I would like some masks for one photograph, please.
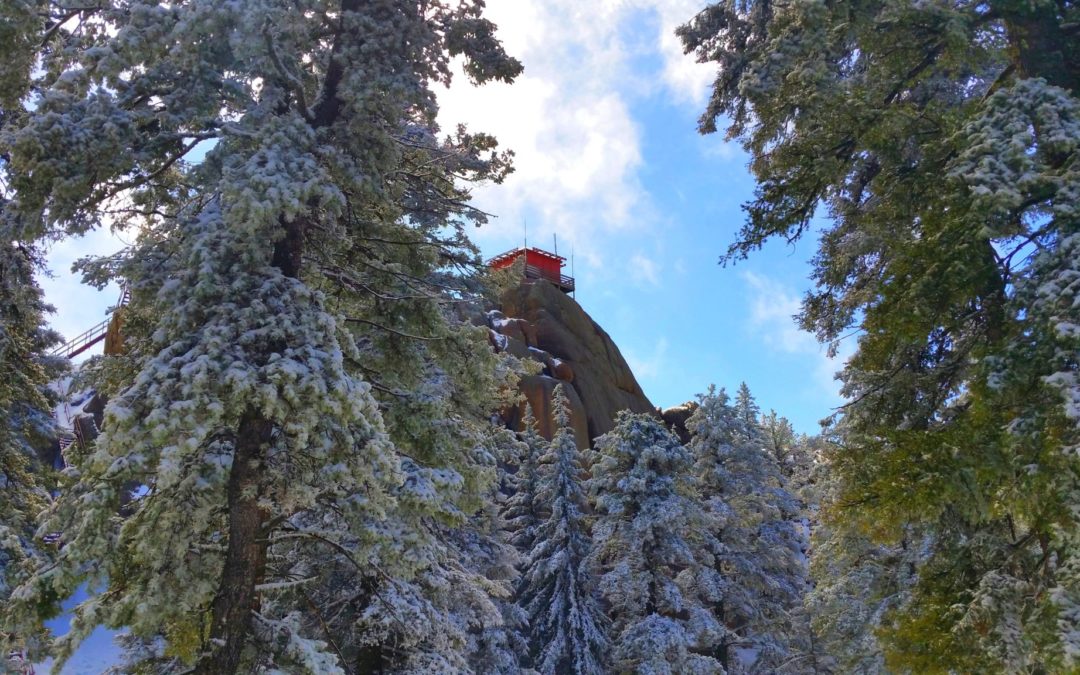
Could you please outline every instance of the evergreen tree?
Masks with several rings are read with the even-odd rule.
[[[778,415],[774,409],[761,418],[761,425],[765,438],[767,448],[774,458],[785,478],[790,479],[803,474],[805,458],[799,452],[802,446],[789,420]]]
[[[796,433],[790,421],[772,410],[761,418],[761,425],[768,451],[776,461],[780,472],[782,486],[793,497],[797,510],[792,519],[794,541],[799,549],[798,559],[804,564],[798,575],[803,578],[802,601],[789,608],[787,623],[789,630],[789,649],[793,652],[784,671],[791,672],[827,672],[829,658],[811,622],[815,615],[806,604],[806,595],[814,587],[809,573],[813,560],[811,539],[819,518],[821,496],[817,483],[825,475],[825,469],[818,460],[823,439]]]
[[[759,184],[746,224],[725,260],[740,259],[774,236],[793,241],[808,231],[820,206],[831,216],[814,261],[816,288],[805,300],[800,323],[833,344],[854,328],[859,346],[841,374],[849,404],[840,413],[841,448],[830,465],[837,474],[837,527],[863,530],[891,549],[920,532],[920,574],[905,604],[890,613],[884,638],[887,665],[895,670],[972,672],[1075,669],[1080,651],[1073,600],[1077,549],[1080,422],[1076,251],[1080,230],[1080,40],[1075,39],[1080,7],[1073,0],[828,3],[725,0],[711,4],[679,31],[687,49],[720,68],[700,129],[713,132],[722,116],[730,120],[729,136],[743,141]]]
[[[512,658],[506,650],[513,637],[505,634],[504,615],[515,575],[516,554],[503,540],[494,497],[501,481],[499,467],[508,437],[491,423],[490,411],[505,405],[516,395],[516,374],[491,353],[481,331],[437,329],[438,346],[425,348],[401,339],[388,341],[385,351],[371,349],[367,362],[375,367],[380,384],[392,390],[380,398],[389,434],[408,474],[398,494],[398,507],[393,515],[402,521],[400,533],[387,540],[392,545],[377,565],[385,570],[400,566],[404,552],[421,564],[416,583],[407,590],[409,575],[366,573],[367,583],[377,589],[393,580],[393,594],[406,604],[400,607],[383,592],[368,593],[369,601],[356,606],[363,618],[354,624],[342,623],[343,631],[358,630],[370,665],[392,672],[430,672],[434,670],[468,670],[479,659],[497,661]],[[385,317],[374,306],[363,314],[411,335],[440,324],[422,310],[411,322],[402,324],[402,308],[387,307]],[[426,617],[424,630],[399,619],[418,611]],[[498,387],[502,398],[490,395]],[[342,590],[329,586],[340,597]]]
[[[875,633],[885,625],[887,612],[905,602],[912,579],[903,566],[903,548],[876,544],[867,536],[852,530],[838,530],[828,526],[815,527],[813,538],[814,552],[810,564],[814,587],[807,596],[807,604],[820,651],[827,656],[821,660],[831,667],[829,671],[866,674],[886,672],[882,647]]]
[[[31,250],[12,243],[10,237],[0,237],[0,608],[8,603],[11,592],[50,557],[41,542],[34,540],[38,514],[48,503],[46,474],[53,468],[42,463],[41,456],[56,440],[52,408],[53,398],[46,386],[66,365],[56,358],[47,356],[48,351],[57,341],[58,335],[44,328],[44,316],[49,310],[33,277],[33,271],[38,262]],[[0,658],[6,659],[10,651],[29,658],[36,652],[40,635],[33,627],[0,621]]]
[[[786,467],[787,479],[787,489],[798,499],[800,510],[797,529],[801,546],[806,559],[807,573],[803,602],[793,610],[792,621],[801,636],[801,651],[812,673],[830,672],[834,661],[814,622],[820,616],[809,601],[815,588],[814,566],[816,562],[815,543],[820,528],[822,498],[829,472],[823,458],[826,441],[822,436],[809,436],[805,434],[796,434],[790,446],[782,470]]]
[[[84,233],[109,216],[117,227],[139,227],[139,241],[126,255],[86,266],[98,282],[120,273],[131,283],[135,315],[155,315],[154,325],[130,342],[133,378],[109,403],[104,431],[91,453],[66,471],[67,484],[46,526],[64,536],[58,562],[16,591],[21,615],[54,608],[80,585],[103,590],[80,605],[58,652],[63,659],[97,625],[126,626],[158,670],[181,668],[209,674],[261,668],[327,673],[372,666],[401,671],[465,669],[470,616],[498,614],[480,574],[462,565],[448,533],[465,526],[494,479],[495,467],[480,442],[498,370],[479,333],[454,318],[446,305],[469,291],[447,281],[475,259],[462,228],[483,215],[468,208],[457,177],[499,180],[508,168],[489,137],[464,133],[438,139],[432,83],[449,81],[449,58],[461,54],[471,79],[513,79],[521,66],[504,55],[477,3],[409,3],[396,0],[229,3],[189,2],[165,6],[106,2],[80,9],[42,0],[23,40],[0,43],[0,81],[17,80],[27,119],[0,137],[0,152],[10,158],[12,195],[2,214],[16,238],[29,241]],[[146,488],[119,519],[121,495],[133,481]],[[197,145],[210,150],[198,165],[188,161]]]
[[[521,556],[512,542],[512,534],[504,516],[506,493],[520,476],[520,468],[517,473],[510,473],[506,467],[519,465],[527,449],[512,430],[499,426],[492,429],[492,453],[497,461],[499,478],[496,487],[465,532],[473,539],[472,551],[462,551],[473,562],[473,566],[491,582],[495,591],[494,603],[499,612],[499,620],[473,626],[470,637],[470,664],[475,672],[510,675],[525,672],[522,665],[528,662],[527,626],[528,621],[524,611],[517,604],[514,590],[520,577]]]
[[[759,422],[761,415],[759,407],[745,382],[741,382],[735,398],[735,410],[742,424],[742,428],[748,439],[752,438],[756,441],[765,434]],[[760,439],[761,443],[765,441],[764,437]]]
[[[871,534],[844,522],[829,512],[847,507],[839,499],[839,481],[829,467],[829,460],[841,450],[825,439],[817,439],[814,450],[820,457],[804,492],[816,507],[824,511],[826,518],[813,518],[812,547],[810,568],[813,585],[806,601],[821,652],[828,655],[825,661],[834,672],[877,673],[886,670],[883,647],[878,636],[880,631],[888,626],[890,612],[908,602],[923,554],[922,540],[911,530],[896,544],[884,544],[874,541]]]
[[[533,541],[537,520],[534,510],[536,476],[535,469],[539,455],[546,442],[537,432],[531,409],[527,403],[523,431],[519,433],[498,426],[495,432],[499,472],[499,488],[481,512],[491,538],[499,540],[500,546],[487,545],[479,557],[488,567],[487,577],[509,584],[496,601],[502,619],[500,625],[488,625],[476,632],[470,662],[477,673],[528,673],[533,671],[524,667],[530,661],[527,614],[517,601],[516,589],[521,576],[520,569],[526,550],[522,543]]]
[[[586,515],[589,507],[582,486],[583,473],[571,421],[568,401],[561,383],[553,394],[555,434],[536,468],[536,500],[546,505],[548,516],[537,526],[531,551],[527,554],[518,599],[529,619],[533,660],[536,670],[542,674],[571,673],[582,675],[602,673],[607,645],[606,620],[597,602],[595,584],[585,563],[592,547]]]
[[[505,452],[505,462],[511,470],[504,471],[499,503],[500,515],[507,542],[519,553],[517,563],[519,567],[532,548],[544,509],[537,498],[538,466],[541,455],[547,450],[548,442],[539,434],[531,406],[526,401],[522,431],[517,434],[512,448]],[[529,638],[529,616],[519,601],[516,589],[511,600],[501,604],[504,621],[502,629],[505,642],[514,654],[519,668],[531,661]],[[516,574],[515,579],[520,579],[520,574]]]
[[[538,469],[541,456],[545,453],[549,444],[539,433],[531,406],[527,402],[521,435],[521,450],[511,487],[512,493],[506,499],[503,509],[503,514],[510,536],[510,540],[521,553],[525,554],[532,550],[537,530],[542,519],[543,505],[537,498]]]
[[[590,559],[600,577],[600,591],[612,622],[611,665],[616,672],[659,673],[723,673],[720,662],[714,656],[727,632],[710,610],[720,599],[725,585],[715,570],[713,554],[719,546],[710,533],[716,528],[700,504],[690,476],[691,455],[657,419],[647,414],[635,415],[625,411],[619,413],[614,430],[597,439],[588,487],[598,514],[594,527],[594,549]]]
[[[11,591],[26,579],[41,562],[46,550],[34,539],[37,515],[48,502],[44,472],[37,453],[51,444],[56,436],[47,383],[62,368],[57,360],[46,358],[47,351],[59,341],[59,336],[44,329],[44,318],[49,309],[33,276],[40,263],[35,247],[19,239],[17,225],[5,216],[8,201],[12,198],[12,179],[10,157],[0,151],[0,661],[6,666],[9,655],[20,659],[37,653],[42,633],[31,623],[16,620],[2,609],[10,604]],[[31,56],[26,54],[0,70],[0,138],[25,120],[26,113],[21,104],[33,65]],[[25,47],[33,40],[38,21],[31,5],[7,6],[0,8],[0,42]]]
[[[698,485],[713,516],[713,534],[720,545],[714,563],[723,576],[723,591],[715,613],[727,627],[723,641],[718,645],[717,656],[727,670],[736,666],[736,647],[755,652],[754,669],[775,672],[781,664],[795,663],[800,648],[801,626],[791,624],[791,611],[801,604],[805,586],[806,571],[802,558],[802,544],[796,521],[800,514],[797,501],[783,486],[778,464],[764,446],[765,434],[751,412],[758,408],[744,384],[734,407],[723,390],[713,390],[698,399],[700,405],[687,422]]]

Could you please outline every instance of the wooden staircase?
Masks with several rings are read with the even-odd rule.
[[[70,359],[86,351],[98,343],[105,339],[112,316],[69,341],[59,346],[49,353],[53,356],[60,356]],[[127,304],[130,298],[130,292],[125,286],[114,312]]]

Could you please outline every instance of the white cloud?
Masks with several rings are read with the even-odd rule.
[[[502,185],[477,188],[473,203],[500,218],[476,234],[479,241],[493,246],[512,246],[521,240],[523,219],[528,217],[529,240],[550,241],[552,231],[576,249],[580,257],[594,267],[601,265],[602,238],[610,232],[642,227],[653,216],[648,198],[637,174],[642,163],[640,129],[632,114],[633,97],[656,89],[655,76],[674,99],[701,108],[712,69],[684,56],[673,29],[700,8],[697,0],[601,0],[585,3],[574,0],[490,0],[485,14],[498,25],[498,33],[508,52],[521,60],[526,70],[513,85],[493,84],[474,88],[461,76],[450,89],[440,92],[441,121],[445,129],[464,121],[473,129],[494,133],[503,147],[514,150],[516,171]],[[630,23],[648,20],[656,32],[645,44],[630,37]],[[636,57],[654,55],[662,65],[658,73],[635,72]]]
[[[119,301],[120,289],[115,283],[100,291],[82,283],[80,274],[71,271],[71,265],[79,259],[87,256],[112,254],[125,246],[124,241],[105,228],[78,238],[66,239],[52,246],[46,257],[46,263],[53,276],[39,279],[46,301],[53,305],[56,311],[48,317],[50,325],[69,340],[107,319],[107,309]]]
[[[659,17],[659,29],[660,51],[664,59],[664,81],[669,90],[682,102],[693,106],[695,110],[703,109],[711,85],[716,75],[716,69],[714,65],[698,63],[693,56],[684,54],[681,40],[673,33],[677,27],[690,19],[703,8],[705,3],[695,0],[668,0],[654,3]]]
[[[803,353],[817,348],[818,344],[812,335],[799,329],[795,322],[794,316],[800,311],[801,299],[780,283],[763,275],[745,271],[742,275],[750,290],[751,304],[751,313],[749,319],[752,327],[762,332],[765,343],[787,353]]]
[[[840,383],[833,378],[851,354],[851,347],[843,344],[836,357],[830,358],[824,345],[820,344],[811,333],[801,330],[796,323],[794,317],[801,309],[801,299],[795,292],[777,281],[766,276],[747,271],[742,276],[749,290],[750,304],[749,328],[766,345],[778,352],[806,357],[812,364],[811,373],[814,385],[821,391],[840,401]]]
[[[702,150],[703,155],[707,157],[728,161],[742,157],[743,152],[741,147],[737,143],[726,140],[722,134],[711,134],[703,139]]]
[[[634,278],[643,280],[654,286],[660,286],[660,266],[652,259],[640,253],[637,253],[630,258],[630,272]]]
[[[668,341],[666,337],[660,337],[650,352],[646,357],[631,351],[627,351],[626,360],[637,380],[643,380],[656,377],[662,374],[664,370],[668,348]]]

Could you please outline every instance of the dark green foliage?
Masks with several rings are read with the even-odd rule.
[[[815,289],[805,297],[801,325],[832,344],[849,332],[858,334],[858,348],[841,375],[849,402],[835,419],[839,444],[830,464],[838,482],[828,512],[836,521],[894,547],[918,530],[917,582],[883,635],[889,666],[917,670],[1053,669],[1072,658],[1077,622],[1074,562],[1078,512],[1080,391],[1080,277],[1076,261],[1080,231],[1080,6],[1070,0],[950,2],[789,2],[729,0],[712,4],[679,31],[687,50],[719,65],[718,79],[700,128],[709,133],[726,117],[729,136],[743,141],[759,185],[744,227],[723,260],[741,260],[771,238],[795,239],[811,231],[814,214],[829,215],[814,262]],[[949,638],[925,641],[929,631]]]

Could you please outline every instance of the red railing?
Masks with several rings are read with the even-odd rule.
[[[533,265],[525,265],[525,275],[527,278],[542,279],[549,281],[567,292],[573,291],[575,286],[575,282],[573,277],[552,272]]]
[[[87,350],[105,338],[111,318],[91,328],[82,334],[59,346],[49,353],[53,356],[63,356],[70,359]],[[130,293],[127,287],[124,287],[117,308],[125,306],[130,298]]]
[[[63,356],[70,359],[85,351],[105,338],[110,320],[108,319],[73,339],[55,349],[50,353],[54,356]]]

